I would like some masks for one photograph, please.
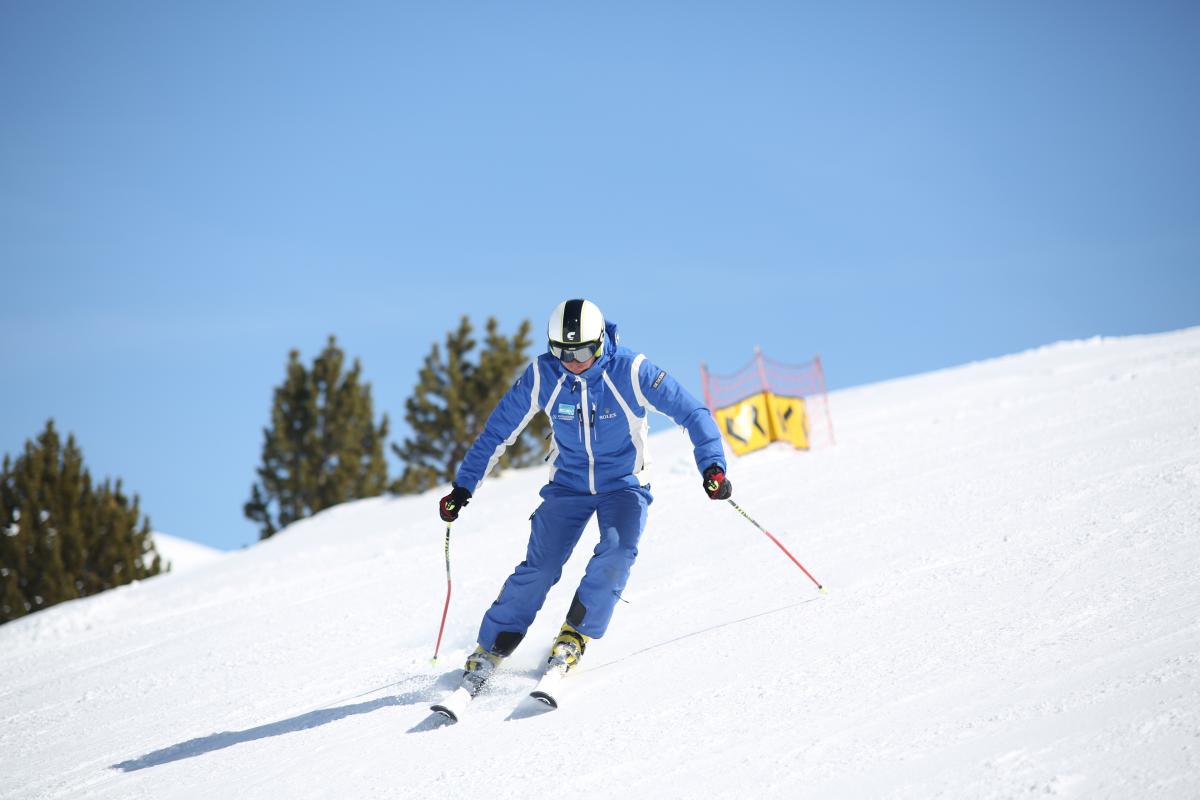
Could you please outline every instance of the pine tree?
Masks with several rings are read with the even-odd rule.
[[[153,545],[149,520],[141,515],[138,497],[129,498],[122,492],[120,480],[114,485],[108,480],[95,488],[73,436],[69,436],[64,446],[51,420],[35,442],[27,441],[23,453],[14,460],[5,455],[0,473],[0,624],[69,599],[86,596],[160,573],[164,566]]]
[[[284,384],[275,390],[271,427],[263,429],[262,465],[257,470],[259,481],[253,484],[249,501],[244,506],[245,516],[261,525],[260,537],[264,540],[289,524],[344,501],[380,495],[387,487],[387,470],[383,447],[389,426],[386,413],[379,426],[375,426],[370,384],[361,381],[361,364],[356,358],[350,370],[343,373],[345,355],[331,335],[324,350],[314,361],[311,369],[304,368],[297,350],[290,351]]]
[[[457,328],[447,333],[444,350],[435,342],[419,371],[419,379],[412,396],[406,401],[406,420],[413,433],[400,446],[392,445],[393,451],[405,464],[401,478],[391,486],[394,493],[416,493],[449,483],[471,444],[482,431],[488,417],[500,399],[518,377],[528,362],[525,352],[531,344],[529,320],[522,321],[514,336],[503,336],[496,318],[488,318],[483,349],[476,364],[470,358],[477,345],[469,317],[463,316]],[[543,455],[542,444],[549,427],[542,416],[533,419],[519,439],[506,451],[496,469],[525,466],[537,462]]]

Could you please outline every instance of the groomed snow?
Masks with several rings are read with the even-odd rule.
[[[635,572],[608,636],[593,642],[558,711],[532,718],[507,720],[557,629],[591,548],[582,544],[525,643],[457,727],[415,733],[430,704],[450,689],[486,606],[521,555],[544,469],[507,474],[486,484],[452,529],[454,588],[442,661],[429,664],[446,588],[437,495],[360,501],[329,510],[260,544],[203,566],[58,606],[0,628],[0,797],[19,798],[884,797],[1200,797],[1200,328],[1161,335],[1069,342],[982,363],[836,393],[831,398],[838,445],[803,455],[775,447],[731,463],[735,500],[776,535],[830,590],[826,597],[731,507],[705,498],[684,435],[674,430],[653,437],[655,501]]]

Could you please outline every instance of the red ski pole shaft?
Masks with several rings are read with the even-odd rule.
[[[447,523],[445,539],[445,555],[446,567],[447,589],[444,607],[435,647],[435,652],[432,661],[436,665],[444,630],[452,591],[450,565],[450,539],[451,523]]]
[[[778,546],[783,553],[817,586],[818,590],[824,592],[826,591],[822,584],[816,580],[813,576],[791,553],[777,538],[753,519],[739,506],[731,498],[727,498],[730,505]]]

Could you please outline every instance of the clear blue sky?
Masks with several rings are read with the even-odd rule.
[[[379,413],[388,412],[397,439],[421,357],[462,315],[538,324],[561,298],[587,295],[621,325],[624,338],[699,391],[699,361],[721,373],[743,365],[757,342],[775,359],[799,362],[820,351],[835,389],[940,368],[1069,338],[1156,332],[1200,323],[1200,2],[828,2],[470,3],[8,2],[0,7],[0,451],[14,454],[50,419],[77,436],[94,476],[121,476],[161,531],[229,549],[257,539],[242,513],[289,348],[311,361],[330,332],[363,364]]]

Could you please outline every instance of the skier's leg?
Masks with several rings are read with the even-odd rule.
[[[647,509],[652,500],[649,489],[640,487],[620,490],[603,496],[597,509],[600,532],[600,539],[589,562],[568,614],[567,622],[586,638],[597,638],[603,635],[608,626],[615,606],[625,586],[638,551],[637,546],[647,519]]]
[[[520,642],[542,606],[551,587],[559,580],[563,568],[595,508],[595,498],[590,495],[578,495],[549,483],[541,492],[543,501],[531,518],[531,532],[525,559],[506,581],[498,597],[485,614],[480,628],[478,642],[484,649],[501,656],[508,656]]]

